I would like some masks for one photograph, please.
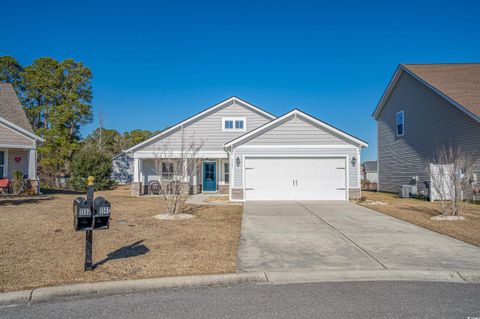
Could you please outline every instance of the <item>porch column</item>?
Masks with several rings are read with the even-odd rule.
[[[142,171],[142,159],[136,158],[134,158],[134,164],[133,181],[131,187],[131,192],[133,196],[138,196],[142,194],[143,194],[143,187],[142,183],[143,181],[141,177]]]
[[[31,180],[36,180],[37,178],[36,155],[36,149],[32,149],[28,150],[28,179]]]

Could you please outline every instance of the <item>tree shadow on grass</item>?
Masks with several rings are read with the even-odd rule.
[[[111,260],[122,259],[139,256],[147,253],[151,250],[141,243],[145,240],[140,240],[130,245],[122,247],[108,254],[106,258],[94,264],[93,268],[103,265]]]
[[[86,189],[84,192],[72,190],[70,189],[61,189],[45,188],[41,188],[41,192],[42,194],[55,195],[57,194],[62,195],[85,195],[86,193]]]
[[[35,204],[40,203],[44,201],[49,201],[55,199],[52,197],[42,197],[38,196],[26,197],[20,197],[14,198],[16,197],[8,198],[9,197],[2,198],[0,195],[0,206],[15,206],[25,204]]]
[[[207,205],[197,205],[193,206],[193,205],[185,208],[184,213],[189,214],[194,214],[194,213],[202,211],[207,209],[210,207]]]

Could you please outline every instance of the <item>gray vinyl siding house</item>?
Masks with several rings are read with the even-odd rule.
[[[462,152],[473,153],[480,157],[480,113],[477,108],[480,94],[480,64],[447,65],[400,65],[391,82],[375,111],[374,116],[377,121],[378,135],[378,171],[379,177],[378,190],[388,192],[399,192],[402,185],[408,184],[413,176],[419,176],[419,189],[426,191],[423,181],[427,181],[425,162],[433,157],[439,147],[449,147],[460,148]],[[397,134],[397,115],[399,111],[403,113],[403,134]]]
[[[235,96],[213,106],[191,117],[126,151],[133,159],[133,171],[132,194],[137,195],[146,194],[148,182],[166,178],[158,167],[158,158],[164,158],[164,150],[168,150],[168,156],[178,161],[178,153],[185,141],[192,141],[203,146],[195,156],[199,161],[195,161],[194,173],[182,182],[188,184],[192,193],[205,192],[228,194],[231,201],[245,201],[251,199],[329,199],[346,200],[360,196],[360,154],[362,148],[367,147],[367,143],[348,134],[299,110],[295,109],[279,118]],[[213,166],[214,172],[209,171]]]

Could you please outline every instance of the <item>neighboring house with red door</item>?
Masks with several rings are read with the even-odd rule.
[[[38,142],[42,142],[44,140],[34,133],[12,85],[7,83],[0,83],[0,179],[12,179],[14,171],[20,171],[24,174],[24,178],[30,181],[29,185],[34,189],[38,188],[37,177],[37,156],[36,151]]]
[[[405,64],[399,65],[385,92],[375,110],[372,116],[377,120],[378,134],[378,190],[389,192],[399,192],[402,186],[410,183],[414,175],[419,177],[419,190],[427,191],[423,182],[428,180],[425,166],[426,160],[431,159],[439,148],[452,146],[468,154],[474,154],[480,163],[480,63],[467,63],[465,64]],[[477,178],[480,178],[480,165],[477,171]]]

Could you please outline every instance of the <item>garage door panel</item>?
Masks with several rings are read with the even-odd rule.
[[[293,187],[292,164],[291,160],[279,158],[272,158],[266,159],[264,158],[260,159],[247,159],[245,166],[245,184],[246,198],[249,200],[277,200],[281,199],[290,200],[294,200]]]
[[[345,158],[247,158],[245,162],[245,184],[246,200],[346,200],[346,181]]]
[[[296,167],[296,179],[298,180],[296,190],[296,199],[301,200],[345,200],[346,179],[345,178],[345,159],[341,158],[323,158],[321,159],[316,158],[312,159],[299,159],[295,161]]]

